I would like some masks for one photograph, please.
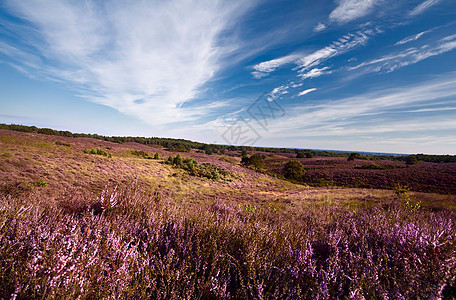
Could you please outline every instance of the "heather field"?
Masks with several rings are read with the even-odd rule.
[[[194,149],[189,152],[172,152],[158,145],[122,144],[87,138],[73,138],[0,130],[0,298],[11,299],[51,298],[84,299],[118,298],[133,299],[450,299],[456,297],[456,219],[455,164],[420,163],[406,167],[405,162],[375,161],[376,165],[391,165],[396,167],[377,169],[365,168],[371,161],[316,157],[300,159],[306,171],[302,183],[283,180],[283,165],[292,158],[273,154],[266,157],[264,170],[242,167],[240,153],[228,155],[199,153]]]

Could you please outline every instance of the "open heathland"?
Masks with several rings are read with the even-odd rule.
[[[264,155],[264,164],[244,165],[241,151],[231,151],[224,154],[209,154],[190,148],[180,152],[162,145],[146,145],[133,142],[118,143],[85,137],[69,137],[0,130],[0,298],[57,298],[210,299],[450,299],[456,295],[456,213],[455,164],[423,162],[407,166],[405,161],[356,159],[348,162],[346,157],[327,157],[297,158],[293,155],[252,152]],[[294,177],[285,181],[284,165],[291,160],[299,160],[303,166],[302,172],[292,173]]]

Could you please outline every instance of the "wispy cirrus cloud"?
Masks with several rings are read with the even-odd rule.
[[[330,13],[329,17],[330,21],[340,23],[346,23],[357,19],[365,16],[371,13],[376,5],[383,1],[367,0],[338,0],[338,6]]]
[[[362,63],[347,69],[352,70],[360,69],[363,73],[378,72],[392,72],[399,68],[400,68],[417,63],[431,57],[439,55],[452,51],[456,49],[456,35],[452,35],[441,39],[432,44],[427,44],[417,48],[409,48],[400,52],[386,55],[380,58]]]
[[[309,72],[308,70],[317,66],[329,59],[336,56],[347,52],[359,46],[366,44],[370,37],[378,33],[376,30],[368,29],[347,34],[334,41],[330,45],[306,55],[292,54],[268,61],[262,62],[252,67],[254,71],[251,73],[253,77],[259,79],[267,76],[272,72],[286,65],[293,64],[294,68],[298,70],[298,74],[304,79],[322,75],[327,68],[315,69]]]
[[[8,30],[22,37],[21,42],[0,45],[0,52],[15,61],[15,66],[31,74],[39,74],[71,85],[84,97],[127,114],[135,116],[150,124],[161,125],[176,122],[192,120],[211,110],[210,106],[187,108],[183,103],[190,101],[198,94],[201,88],[219,69],[219,61],[234,48],[221,42],[220,37],[252,5],[238,1],[233,2],[213,1],[209,2],[180,0],[160,2],[136,1],[130,2],[108,1],[100,2],[92,0],[80,1],[17,1],[7,0],[5,5],[10,13],[27,22],[27,26],[16,26],[10,24]]]
[[[418,15],[422,13],[429,8],[440,2],[440,0],[426,0],[414,8],[409,14],[412,16]]]
[[[298,96],[302,96],[308,94],[317,90],[316,88],[312,88],[308,89],[305,89],[307,90],[301,91],[298,95]]]
[[[358,132],[363,133],[388,132],[400,130],[411,131],[445,129],[456,129],[456,121],[451,112],[437,119],[424,115],[415,114],[419,112],[427,112],[429,106],[439,101],[440,108],[434,110],[441,111],[446,107],[452,107],[452,97],[456,97],[456,91],[454,87],[456,83],[456,73],[449,73],[436,79],[418,84],[396,88],[385,89],[381,91],[370,92],[353,97],[349,97],[320,103],[308,104],[300,104],[292,109],[285,118],[277,119],[271,126],[271,133],[283,134],[287,131],[291,136],[295,132],[305,136],[313,135],[341,135]],[[390,119],[392,111],[403,116],[399,119]],[[373,122],[372,126],[367,126],[367,122]],[[397,126],[393,125],[396,121]]]
[[[320,22],[321,23],[319,23],[315,26],[313,30],[315,31],[313,32],[319,32],[323,31],[327,28],[327,24],[326,26],[325,24]]]
[[[395,45],[402,45],[410,42],[415,41],[422,37],[423,35],[432,31],[432,29],[430,30],[424,31],[419,33],[405,38],[397,42]]]
[[[255,71],[254,70],[251,74],[257,79],[267,76],[272,72],[281,67],[297,60],[300,56],[296,54],[292,54],[285,56],[260,63],[252,67]]]
[[[299,74],[299,75],[302,79],[313,78],[321,76],[325,74],[328,74],[332,72],[330,71],[326,71],[330,68],[329,67],[325,67],[320,69],[316,68],[312,69],[309,71],[308,72]]]

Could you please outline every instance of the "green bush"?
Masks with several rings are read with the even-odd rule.
[[[156,160],[160,159],[159,154],[157,151],[156,153],[155,153],[153,158]]]
[[[112,156],[111,154],[104,150],[100,148],[92,148],[90,149],[86,148],[85,150],[84,148],[84,153],[89,154],[96,155],[100,155],[105,156],[109,158],[113,157]]]
[[[265,156],[260,154],[253,154],[251,157],[243,156],[241,160],[241,164],[247,167],[251,166],[255,168],[257,170],[261,170],[264,166],[264,162]]]
[[[406,159],[406,165],[414,165],[418,163],[418,160],[416,156],[414,155],[409,155]]]
[[[284,165],[283,172],[285,177],[289,179],[298,181],[302,180],[303,176],[304,176],[305,172],[304,166],[298,161],[294,160],[291,160]]]
[[[301,151],[297,153],[296,158],[305,158],[306,156],[307,155],[303,152]]]

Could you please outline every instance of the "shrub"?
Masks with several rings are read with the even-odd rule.
[[[305,158],[306,156],[306,154],[304,152],[300,151],[299,153],[298,151],[296,158]]]
[[[178,154],[174,159],[173,164],[177,166],[178,167],[183,167],[183,161],[182,157]]]
[[[304,176],[305,172],[304,166],[298,161],[294,160],[291,160],[284,165],[283,170],[284,176],[289,179],[298,181],[302,180],[303,176]]]
[[[157,151],[156,153],[155,153],[153,158],[156,160],[159,160],[160,159],[159,154]]]
[[[113,157],[112,156],[111,154],[104,150],[100,148],[92,148],[90,149],[86,148],[85,150],[84,148],[84,153],[89,154],[96,155],[100,155],[105,156],[109,158]]]
[[[243,156],[241,160],[241,164],[245,166],[251,166],[255,168],[257,170],[261,170],[264,166],[264,162],[265,156],[260,154],[253,154],[251,157]]]

